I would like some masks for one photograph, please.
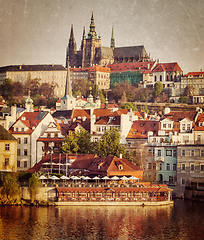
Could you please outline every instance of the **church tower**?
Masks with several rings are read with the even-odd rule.
[[[68,66],[67,67],[67,75],[66,80],[65,93],[64,97],[61,98],[61,110],[71,110],[75,107],[76,103],[76,99],[72,96],[72,89],[70,77],[69,61],[69,57],[68,56],[67,62]]]
[[[82,67],[86,67],[85,68],[95,65],[93,64],[99,64],[100,54],[101,40],[101,36],[97,37],[97,32],[96,34],[94,21],[93,10],[92,12],[91,21],[90,25],[90,29],[87,37],[84,42],[85,45],[83,46],[82,55]]]
[[[67,59],[70,59],[70,66],[73,67],[78,65],[77,60],[77,49],[76,42],[74,38],[73,27],[73,25],[71,25],[71,31],[68,45],[67,49],[66,60],[66,69],[68,66],[68,62],[69,60]]]
[[[111,42],[110,46],[114,51],[115,46],[115,42],[114,33],[114,27],[112,27],[112,31]]]

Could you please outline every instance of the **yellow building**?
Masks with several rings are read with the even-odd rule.
[[[61,65],[53,65],[55,64],[47,65],[27,65],[24,64],[20,65],[14,65],[2,67],[0,69],[0,84],[2,84],[4,79],[6,78],[10,78],[14,82],[20,82],[25,83],[29,76],[33,79],[39,79],[40,84],[44,83],[55,84],[56,86],[55,90],[54,91],[54,95],[57,97],[62,97],[64,94],[65,85],[66,81],[66,76],[67,72],[66,68]]]
[[[4,128],[4,127],[0,125],[0,172],[7,172],[16,171],[17,169],[17,139],[5,129]]]

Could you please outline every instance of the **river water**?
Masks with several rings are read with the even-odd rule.
[[[10,206],[0,207],[0,239],[24,239],[28,240],[33,239],[68,239],[72,240],[79,239],[83,240],[88,239],[122,240],[137,239],[190,239],[204,239],[204,202],[195,202],[184,200],[175,200],[174,205],[170,206],[151,207],[147,206],[126,207],[114,206],[84,206],[48,207],[17,207],[8,207]]]

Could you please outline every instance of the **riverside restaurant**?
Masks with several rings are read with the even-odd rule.
[[[75,176],[69,179],[61,177],[61,180],[64,180],[56,183],[57,179],[52,177],[50,179],[54,182],[53,186],[55,186],[56,194],[55,205],[143,205],[141,206],[150,205],[165,205],[172,204],[172,189],[168,188],[168,186],[164,184],[152,184],[149,182],[140,182],[135,178],[132,177],[128,178],[124,176],[120,178],[116,176],[110,178],[106,177],[102,178],[90,178],[84,177],[80,178]]]

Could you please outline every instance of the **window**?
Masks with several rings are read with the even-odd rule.
[[[170,171],[170,164],[168,162],[166,165],[166,171]]]
[[[181,170],[183,170],[184,172],[185,168],[185,164],[181,164]]]
[[[9,158],[5,158],[5,166],[8,166],[9,164]]]
[[[177,166],[175,162],[173,165],[173,171],[176,171],[177,170]]]
[[[182,150],[181,152],[181,156],[185,156],[185,150]]]
[[[158,150],[158,157],[161,157],[161,150]]]
[[[24,149],[24,156],[27,156],[27,149]]]
[[[204,155],[204,150],[201,150],[201,157],[203,157]]]
[[[51,134],[49,133],[47,133],[47,137],[50,138],[51,136]]]
[[[169,182],[173,182],[173,176],[169,176]]]
[[[123,165],[119,165],[118,169],[121,170],[123,170]]]
[[[5,144],[5,151],[9,151],[10,149],[10,144]]]
[[[171,128],[171,124],[168,124],[168,128]]]
[[[27,161],[24,161],[24,168],[27,168]]]
[[[195,165],[193,164],[191,164],[190,169],[192,171],[196,170],[195,169]]]
[[[27,144],[28,142],[28,138],[24,138],[24,144]]]
[[[56,138],[58,138],[58,133],[55,133],[54,136]]]
[[[20,156],[20,149],[17,149],[17,155]]]
[[[19,144],[21,144],[21,138],[17,138],[18,145]]]
[[[204,165],[201,165],[201,169],[200,167],[201,171],[204,171]]]
[[[16,132],[18,132],[18,128],[16,128]]]
[[[159,168],[159,170],[162,170],[162,163],[160,163]]]
[[[173,157],[176,157],[177,155],[177,150],[173,150]]]
[[[190,131],[190,124],[187,124],[187,131]]]
[[[183,136],[183,141],[184,143],[188,143],[189,141],[189,136]]]
[[[182,124],[182,129],[184,132],[185,128],[185,124]]]
[[[191,150],[191,156],[195,156],[195,150],[193,150],[195,149]]]
[[[20,165],[20,161],[17,161],[17,166],[19,169]]]
[[[24,132],[24,128],[22,128],[22,132]]]
[[[172,156],[172,150],[166,150],[166,156]]]
[[[166,128],[166,124],[163,124],[163,128]]]
[[[151,163],[148,163],[148,169],[152,169]]]
[[[181,179],[181,185],[185,186],[185,179]]]

